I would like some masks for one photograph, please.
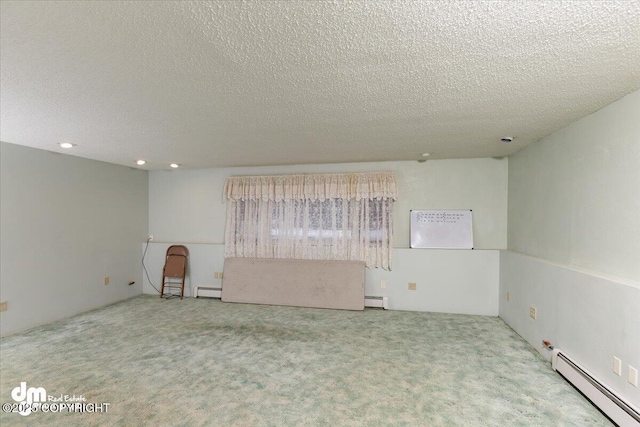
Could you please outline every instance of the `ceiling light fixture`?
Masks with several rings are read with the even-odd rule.
[[[63,143],[59,143],[60,147],[67,149],[76,146],[76,144],[74,144],[67,142],[61,142]]]
[[[421,156],[424,157],[429,157],[430,155],[430,153],[424,152],[426,153],[422,153]]]
[[[169,167],[174,168],[178,168],[180,165],[176,163],[173,163],[169,165],[171,166]]]
[[[141,159],[142,160],[138,160],[136,161],[137,165],[143,166],[142,165],[146,164],[146,161]]]
[[[502,139],[501,137],[501,142],[505,143],[509,143],[512,142],[514,138],[512,137],[503,137]]]

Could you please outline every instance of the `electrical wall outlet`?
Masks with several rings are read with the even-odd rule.
[[[621,376],[621,359],[618,359],[620,358],[614,356],[613,359],[613,371],[616,375]]]
[[[381,283],[380,285],[381,289],[385,289],[386,287],[386,281],[382,280],[381,279]]]
[[[153,235],[149,235],[148,240],[149,242],[153,242],[154,241],[154,237]]]
[[[628,382],[635,387],[638,387],[638,370],[635,368],[629,365],[628,378]]]
[[[223,272],[215,272],[214,275],[214,279],[223,279]]]
[[[4,301],[0,302],[0,312],[8,311],[7,310],[7,301]]]
[[[110,283],[110,278],[109,276],[105,276],[104,279],[104,285],[109,285]]]
[[[409,282],[408,285],[408,289],[411,290],[416,290],[417,285],[416,284],[415,282]]]
[[[508,291],[506,296],[506,300],[508,301],[512,301],[511,300],[510,292]]]
[[[535,320],[537,319],[537,312],[535,307],[531,306],[530,305],[529,313],[530,317]]]

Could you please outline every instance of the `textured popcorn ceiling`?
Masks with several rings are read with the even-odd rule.
[[[422,152],[432,152],[431,158],[504,156],[640,88],[640,1],[488,2],[185,2],[1,2],[1,141],[63,152],[57,144],[66,140],[77,145],[70,154],[126,165],[141,157],[151,162],[143,168],[158,169],[176,161],[186,167],[234,166],[419,159]],[[510,145],[498,142],[501,136],[516,136]]]

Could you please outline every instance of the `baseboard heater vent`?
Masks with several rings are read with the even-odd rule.
[[[192,289],[192,294],[193,298],[202,297],[221,298],[222,288],[218,288],[201,286],[193,286]]]
[[[388,309],[388,297],[374,296],[365,296],[365,307],[376,307],[386,309],[384,310]]]
[[[590,400],[595,405],[612,420],[621,427],[640,427],[640,411],[629,403],[618,396],[605,385],[559,349],[554,349],[552,359],[552,368],[562,375],[565,379],[571,383]]]
[[[200,297],[221,298],[222,288],[218,288],[201,286],[193,286],[192,289],[192,296],[195,298]],[[388,309],[388,297],[374,296],[365,296],[365,307],[375,307],[379,308]]]

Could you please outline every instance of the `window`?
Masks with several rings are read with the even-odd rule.
[[[230,177],[225,186],[225,197],[227,201],[227,220],[225,238],[225,256],[230,257],[357,260],[365,261],[367,267],[381,267],[389,269],[391,265],[392,231],[392,206],[397,190],[393,174],[387,173],[365,174],[299,175],[264,177]]]

